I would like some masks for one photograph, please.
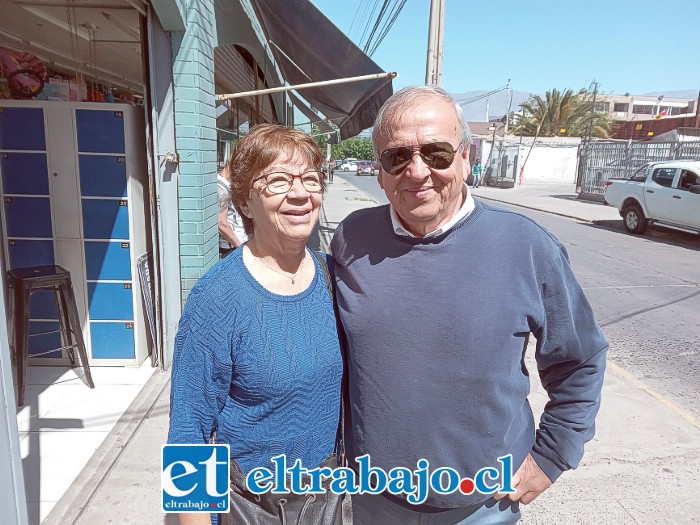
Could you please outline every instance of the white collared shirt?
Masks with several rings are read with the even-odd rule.
[[[449,221],[430,233],[426,234],[423,238],[427,238],[440,235],[448,231],[464,218],[468,216],[473,210],[475,206],[474,200],[465,182],[462,194],[466,196],[464,202],[457,213]],[[394,207],[390,203],[390,214],[393,230],[398,235],[416,238],[419,237],[404,228]]]

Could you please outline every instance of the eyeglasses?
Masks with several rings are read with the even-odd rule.
[[[263,180],[268,190],[274,194],[283,194],[288,193],[291,189],[295,178],[299,178],[304,188],[310,193],[320,193],[323,189],[323,182],[324,174],[316,170],[309,170],[299,175],[295,175],[284,172],[277,172],[263,175],[253,180],[253,183]]]
[[[456,152],[458,151],[461,144],[455,149],[449,142],[435,142],[416,146],[405,146],[389,148],[381,152],[380,159],[382,168],[388,173],[392,175],[397,175],[408,166],[411,161],[416,150],[424,162],[432,169],[446,169],[452,164]]]

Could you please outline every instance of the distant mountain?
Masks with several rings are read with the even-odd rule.
[[[505,115],[508,111],[508,91],[505,90],[488,96],[483,96],[489,91],[473,91],[462,93],[450,93],[460,104],[461,102],[466,121],[483,122],[499,119]],[[510,107],[510,112],[515,112],[519,111],[519,105],[526,101],[530,97],[531,93],[518,91],[513,91]],[[488,118],[487,115],[487,105],[488,107]]]
[[[648,96],[657,97],[661,95],[665,97],[672,98],[678,98],[692,100],[697,100],[698,96],[698,90],[676,90],[674,91],[661,91],[649,93],[644,94],[643,96]]]

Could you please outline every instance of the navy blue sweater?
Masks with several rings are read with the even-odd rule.
[[[349,339],[348,362],[351,419],[346,434],[349,457],[370,453],[373,466],[416,468],[417,459],[427,458],[432,468],[453,467],[463,475],[472,475],[483,467],[498,467],[497,457],[512,453],[514,473],[529,452],[551,480],[579,464],[585,443],[594,436],[594,419],[599,407],[607,344],[572,270],[564,246],[542,227],[521,215],[476,202],[475,210],[448,232],[430,239],[398,236],[392,230],[388,205],[354,212],[340,224],[332,243],[338,289],[339,314]],[[527,398],[530,388],[524,357],[530,332],[537,338],[536,360],[541,380],[550,398],[537,430]],[[420,510],[427,511],[467,506],[490,498],[480,494],[431,494]]]

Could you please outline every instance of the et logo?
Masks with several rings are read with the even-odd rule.
[[[228,444],[207,444],[191,445],[171,444],[162,446],[161,463],[161,477],[162,509],[163,513],[185,512],[225,513],[229,512],[229,483],[230,449]]]

